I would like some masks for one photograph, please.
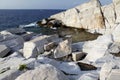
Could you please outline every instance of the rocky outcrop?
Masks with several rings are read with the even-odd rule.
[[[30,71],[28,71],[21,75],[16,79],[14,80],[69,80],[62,72],[58,70],[54,67],[48,64],[44,65],[41,65],[35,69]]]
[[[78,28],[91,29],[99,29],[104,28],[104,21],[103,16],[101,12],[101,8],[100,3],[98,0],[91,0],[90,2],[83,4],[72,9],[70,9],[64,12],[51,16],[50,18],[55,18],[53,19],[61,20],[66,26]]]
[[[101,6],[100,2],[98,1],[100,0],[91,0],[88,2],[71,9],[69,9],[60,13],[50,16],[45,22],[45,19],[42,20],[44,21],[38,22],[39,25],[39,23],[41,24],[46,22],[46,24],[44,24],[41,26],[45,25],[51,21],[52,21],[52,25],[50,26],[53,26],[55,21],[56,22],[59,24],[59,26],[56,25],[55,27],[61,27],[60,25],[65,26],[68,27],[81,28],[85,29],[89,32],[94,33],[100,33],[104,34],[107,33],[111,33],[114,28],[117,26],[114,26],[118,23],[120,23],[120,10],[119,12],[120,6],[120,1],[118,0],[113,0],[113,3],[107,5]]]

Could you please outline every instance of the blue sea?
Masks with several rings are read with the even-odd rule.
[[[41,20],[41,19],[49,17],[49,16],[60,12],[64,10],[0,10],[0,31],[3,30],[10,28],[20,27],[18,26],[21,25],[26,25],[31,23],[34,22]]]

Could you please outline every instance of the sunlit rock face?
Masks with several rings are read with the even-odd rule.
[[[120,23],[120,0],[113,0],[114,6],[115,6],[116,18],[116,23]]]
[[[96,29],[94,28],[99,29],[104,28],[104,21],[103,16],[101,12],[101,6],[99,1],[97,0],[91,0],[90,2],[83,4],[74,8],[68,10],[64,12],[51,16],[51,18],[56,18],[54,19],[60,20],[66,25],[72,27],[79,28],[92,29]]]

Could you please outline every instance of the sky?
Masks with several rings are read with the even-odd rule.
[[[78,5],[89,1],[90,0],[0,0],[0,9],[67,9],[72,8]],[[111,2],[113,1],[111,0],[100,0],[103,5],[106,4],[110,3]]]

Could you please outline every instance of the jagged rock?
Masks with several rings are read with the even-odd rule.
[[[90,2],[83,4],[72,9],[70,9],[66,11],[56,14],[51,16],[51,18],[53,18],[57,20],[61,20],[62,21],[64,25],[71,27],[79,28],[90,29],[95,29],[93,30],[97,29],[101,29],[104,28],[104,21],[103,16],[101,12],[101,8],[100,10],[101,7],[100,2],[97,0],[91,0]]]
[[[3,56],[7,55],[10,50],[6,45],[0,45],[0,57],[5,57]]]
[[[115,28],[112,33],[114,42],[120,42],[120,24],[118,24]]]
[[[14,80],[40,80],[38,79],[42,80],[46,80],[44,79],[51,80],[69,80],[63,73],[54,67],[48,64],[44,65],[41,65],[37,68],[33,70],[28,71],[24,73],[21,75],[16,79]]]
[[[108,33],[112,33],[110,32],[114,29],[115,25],[114,27],[116,19],[116,13],[114,8],[114,4],[113,3],[111,4],[100,7],[102,8],[102,12],[104,17],[105,23],[106,29],[105,27],[106,31],[104,32]]]
[[[81,72],[80,68],[79,67],[76,63],[72,62],[62,62],[51,59],[50,59],[46,57],[39,57],[37,58],[39,63],[49,64],[53,65],[53,66],[67,74],[72,74],[70,75],[75,74],[80,74]]]
[[[63,57],[68,55],[71,54],[71,50],[72,52],[71,47],[71,42],[69,40],[65,40],[61,42],[60,42],[56,49],[55,49],[54,53],[54,57],[57,58]]]
[[[73,52],[72,54],[72,58],[74,61],[78,61],[83,59],[86,55],[85,53],[81,52]]]
[[[116,16],[116,23],[120,23],[120,1],[118,0],[113,0],[114,6],[115,6]]]
[[[112,35],[102,35],[104,36],[100,36],[95,40],[86,42],[83,47],[83,52],[88,53],[86,57],[84,58],[92,62],[94,62],[98,59],[104,56],[107,52],[107,50],[112,43],[113,41]]]

